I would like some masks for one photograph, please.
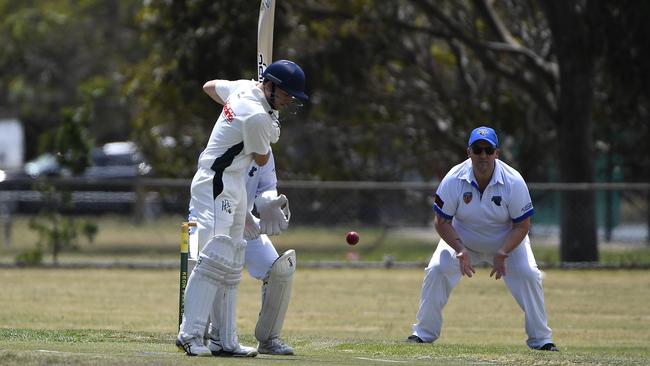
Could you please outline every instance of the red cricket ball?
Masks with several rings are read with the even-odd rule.
[[[346,234],[346,240],[349,245],[354,245],[358,243],[360,238],[358,233],[354,231],[351,231]]]

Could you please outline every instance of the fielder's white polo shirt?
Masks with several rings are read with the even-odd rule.
[[[231,81],[225,80],[219,80],[215,86],[215,90],[221,99],[226,102],[222,112],[213,129],[207,145],[199,158],[199,167],[224,172],[235,172],[247,169],[252,159],[252,153],[263,155],[269,152],[270,144],[276,142],[279,135],[274,124],[276,117],[264,96],[263,91],[256,87],[256,81],[244,80]]]
[[[452,168],[442,180],[436,192],[434,210],[439,215],[444,218],[452,220],[452,224],[466,247],[477,252],[488,253],[496,252],[502,245],[513,223],[519,222],[534,214],[534,210],[528,189],[523,178],[517,171],[500,160],[496,159],[494,172],[491,180],[483,193],[479,191],[473,172],[471,158]]]

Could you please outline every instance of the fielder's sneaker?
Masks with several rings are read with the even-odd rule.
[[[266,341],[260,341],[258,345],[258,352],[262,354],[279,355],[294,355],[294,351],[292,347],[283,342],[280,338],[276,337],[270,339]]]
[[[411,343],[425,343],[419,336],[415,335],[411,335],[407,338],[406,342]]]
[[[201,357],[212,356],[211,350],[202,343],[202,338],[195,337],[185,341],[177,338],[176,342],[176,346],[181,349],[189,356],[197,356]]]
[[[559,352],[559,350],[554,343],[547,343],[545,344],[539,348],[537,349],[539,350],[546,351]]]
[[[218,357],[254,357],[258,355],[257,349],[239,344],[235,350],[224,350],[219,341],[215,339],[210,339],[209,342],[208,347],[211,352],[211,355]]]

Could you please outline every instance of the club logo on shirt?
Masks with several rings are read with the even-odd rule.
[[[231,203],[226,199],[225,198],[222,202],[222,208],[221,206],[222,211],[229,213],[227,214],[232,214],[232,212]]]
[[[472,192],[464,192],[463,195],[463,201],[467,204],[469,204],[471,201],[473,196]]]
[[[493,202],[498,206],[501,206],[502,197],[500,196],[493,196],[491,200]]]
[[[257,168],[253,166],[248,173],[249,178],[250,177],[253,177],[255,173],[258,169]]]
[[[223,109],[223,112],[224,116],[228,122],[232,122],[234,120],[235,114],[230,105],[230,102],[228,102],[224,105]]]

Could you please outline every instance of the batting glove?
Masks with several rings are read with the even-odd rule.
[[[253,216],[251,212],[247,212],[245,223],[244,232],[244,239],[248,241],[256,239],[261,235],[261,230],[259,222],[260,220]]]
[[[288,200],[285,195],[282,194],[274,198],[259,196],[255,199],[255,204],[260,217],[260,223],[261,233],[269,235],[279,235],[284,230],[288,228],[290,213],[288,206]]]

